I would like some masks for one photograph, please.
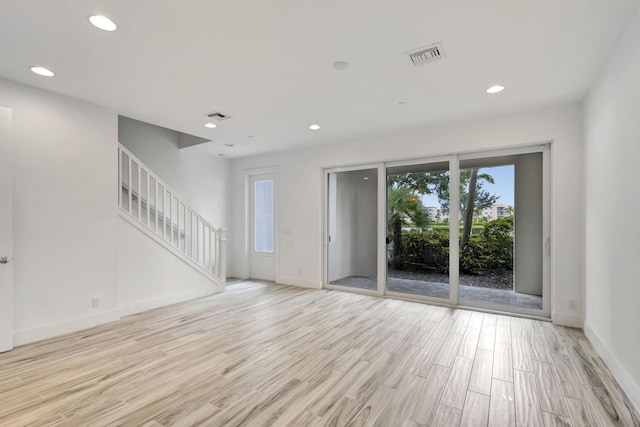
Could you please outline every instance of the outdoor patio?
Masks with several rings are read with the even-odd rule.
[[[461,285],[459,288],[459,299],[463,301],[475,301],[533,309],[542,309],[542,297],[533,295],[516,293],[512,290],[496,289]],[[387,278],[387,291],[393,292],[441,298],[449,298],[449,284],[396,278]],[[332,281],[331,284],[336,285],[362,289],[377,290],[377,280],[374,278],[355,276],[352,276]]]

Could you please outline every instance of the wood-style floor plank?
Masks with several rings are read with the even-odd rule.
[[[552,364],[534,361],[535,376],[539,392],[541,410],[566,417],[570,417],[561,388],[556,376],[554,368]]]
[[[451,373],[444,390],[439,404],[462,410],[464,407],[465,400],[467,393],[468,385],[473,365],[473,360],[462,357],[458,357],[453,365]]]
[[[573,424],[570,418],[564,417],[554,414],[547,412],[543,412],[544,427],[572,427]]]
[[[498,316],[496,323],[496,342],[507,344],[512,344],[511,325],[511,318],[504,316]]]
[[[471,391],[468,391],[461,419],[460,427],[480,427],[488,425],[488,421],[490,402],[490,397],[482,394]]]
[[[220,294],[125,317],[113,323],[20,347],[0,355],[0,426],[131,426],[157,427],[180,426],[380,426],[389,427],[456,426],[639,426],[638,417],[610,372],[581,331],[533,320],[325,290],[311,290],[252,281],[236,281]]]
[[[440,365],[434,365],[430,374],[422,384],[420,388],[415,390],[415,395],[413,399],[413,405],[412,410],[408,418],[421,424],[426,425],[430,425],[434,416],[448,377],[451,373],[451,369]]]
[[[540,405],[540,399],[535,377],[533,373],[528,371],[514,370],[514,385],[516,409],[516,424],[519,426],[539,426],[543,425],[542,411]]]
[[[492,382],[490,397],[489,426],[501,427],[516,426],[514,384],[512,383],[494,379]]]
[[[476,355],[473,366],[469,386],[469,390],[487,395],[491,395],[491,383],[493,363],[493,351],[478,349]]]
[[[493,367],[493,378],[509,382],[513,382],[513,362],[512,345],[500,342],[496,342],[495,347]]]
[[[513,342],[512,348],[513,354],[513,369],[525,371],[533,372],[533,365],[531,355],[532,354],[530,345],[528,339],[519,337],[514,337],[512,342]]]
[[[596,427],[604,425],[599,419],[593,410],[590,402],[588,402],[571,398],[566,399],[571,416],[571,419],[575,427]]]
[[[472,328],[470,322],[462,340],[459,351],[459,356],[473,359],[475,356],[477,348],[480,335],[480,328]]]

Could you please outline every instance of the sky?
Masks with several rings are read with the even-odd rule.
[[[493,194],[500,196],[496,202],[496,203],[514,206],[514,165],[508,165],[506,166],[501,166],[485,168],[481,168],[479,173],[486,173],[490,175],[494,178],[495,184],[484,183],[482,188]],[[430,207],[432,206],[439,207],[440,205],[436,195],[424,195],[422,199],[424,206]]]

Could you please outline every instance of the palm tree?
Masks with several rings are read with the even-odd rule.
[[[394,184],[388,187],[387,203],[388,211],[388,233],[393,235],[393,257],[397,256],[401,253],[402,239],[402,226],[426,227],[429,222],[429,212],[423,205],[419,196],[409,188]]]

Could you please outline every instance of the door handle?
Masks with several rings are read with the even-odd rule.
[[[9,260],[10,259],[6,256],[2,256],[1,258],[0,256],[0,264],[7,264]]]

